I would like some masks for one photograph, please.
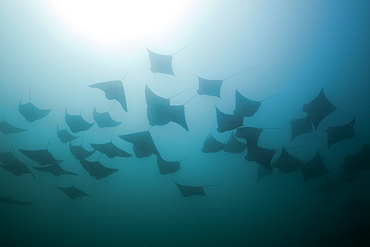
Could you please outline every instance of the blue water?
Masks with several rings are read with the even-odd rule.
[[[350,236],[351,229],[358,224],[366,224],[369,230],[370,211],[347,212],[345,206],[357,198],[369,204],[369,171],[362,171],[354,183],[341,183],[334,192],[315,191],[328,180],[337,178],[346,155],[357,153],[366,142],[357,138],[346,139],[327,149],[327,127],[347,124],[353,117],[349,114],[337,110],[325,118],[315,132],[300,136],[291,141],[289,120],[305,117],[302,106],[314,99],[323,87],[327,98],[338,108],[356,114],[355,134],[362,139],[370,141],[370,69],[370,1],[218,1],[208,1],[194,6],[190,18],[163,37],[149,37],[112,46],[99,46],[58,25],[52,14],[45,14],[42,0],[27,4],[22,1],[1,1],[0,6],[0,109],[3,114],[0,118],[27,132],[6,135],[0,132],[0,152],[10,151],[12,143],[20,160],[27,165],[36,176],[35,180],[29,175],[15,176],[4,169],[0,169],[0,197],[10,196],[17,200],[35,202],[28,206],[0,204],[0,246],[273,246],[366,246],[370,241],[367,236]],[[173,161],[183,159],[180,170],[173,174],[160,175],[154,155],[144,158],[109,158],[103,154],[99,160],[104,166],[120,169],[115,173],[100,180],[91,177],[71,154],[68,145],[61,143],[56,133],[56,126],[69,129],[65,122],[64,113],[66,106],[70,114],[81,114],[87,122],[94,122],[92,113],[95,106],[99,112],[108,111],[114,101],[107,100],[101,90],[89,88],[91,84],[104,81],[119,80],[127,73],[123,81],[127,99],[128,113],[116,103],[110,111],[112,118],[123,123],[117,127],[100,129],[96,124],[89,130],[78,133],[73,145],[83,144],[86,149],[92,150],[88,143],[107,143],[112,139],[114,144],[133,155],[132,144],[122,140],[117,136],[147,130],[151,127],[146,116],[145,85],[161,97],[168,98],[184,90],[189,89],[171,100],[171,104],[183,104],[197,93],[198,85],[197,76],[209,79],[222,79],[252,67],[257,68],[224,81],[220,98],[202,95],[196,97],[184,106],[189,132],[173,122],[163,126],[154,126],[149,130],[163,159]],[[263,102],[258,112],[252,117],[244,119],[244,126],[268,128],[280,126],[284,129],[263,130],[259,142],[260,147],[278,149],[272,161],[278,159],[281,147],[310,146],[288,150],[292,155],[307,163],[319,150],[330,173],[304,182],[300,170],[286,174],[274,169],[272,174],[257,181],[257,163],[244,160],[247,152],[236,154],[221,152],[210,154],[200,152],[205,138],[211,131],[216,139],[225,143],[232,132],[218,133],[215,106],[225,113],[233,114],[236,89],[247,98],[260,101],[279,92],[279,95]],[[66,176],[55,177],[31,168],[39,165],[20,153],[16,149],[44,149],[50,140],[48,149],[64,168],[79,175],[68,177],[76,187],[91,195],[72,200],[52,185],[66,187],[71,185]],[[176,76],[151,72],[148,54],[145,47],[157,53],[169,55],[188,45],[185,49],[173,56],[173,69]],[[42,109],[53,109],[45,118],[29,123],[18,112],[18,102],[29,103],[29,92],[33,104]],[[200,196],[182,197],[172,179],[183,185],[220,185],[204,188],[207,197]],[[95,162],[99,157],[99,151],[88,159]]]

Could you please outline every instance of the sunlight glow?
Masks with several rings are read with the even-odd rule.
[[[111,44],[134,40],[140,38],[150,37],[156,35],[165,35],[167,31],[176,26],[186,16],[186,12],[190,10],[192,0],[102,0],[54,0],[51,5],[59,14],[64,21],[67,22],[68,26],[88,38],[92,38],[100,42]]]

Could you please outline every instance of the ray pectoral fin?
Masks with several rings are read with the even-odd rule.
[[[316,130],[318,126],[323,119],[337,109],[327,98],[325,95],[324,90],[322,89],[317,97],[313,100],[307,104],[306,103],[303,107],[303,111],[307,113],[311,120]]]
[[[151,65],[150,70],[154,73],[158,73],[167,74],[175,76],[172,66],[172,56],[170,55],[166,55],[158,54],[153,52],[147,48],[146,48],[148,52],[149,56],[150,63]]]

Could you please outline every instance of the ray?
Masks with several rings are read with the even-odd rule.
[[[226,114],[222,112],[216,107],[216,114],[218,127],[217,130],[218,132],[223,133],[223,132],[235,129],[243,125],[243,123],[244,117],[241,115],[234,115]]]
[[[356,137],[355,134],[354,130],[355,118],[353,118],[353,120],[349,123],[344,125],[338,126],[331,126],[326,129],[327,134],[328,138],[328,148],[329,148],[334,144],[342,140],[348,139],[351,138]]]
[[[276,152],[276,150],[271,149],[267,149],[256,146],[257,147],[249,148],[248,147],[248,152],[245,158],[248,161],[253,161],[257,163],[266,169],[271,170],[272,170],[271,164],[271,160]]]
[[[166,115],[167,115],[172,122],[176,123],[182,127],[186,130],[189,131],[189,128],[188,128],[185,116],[185,109],[184,105],[172,105]]]
[[[0,121],[0,131],[4,133],[5,134],[19,133],[22,132],[27,131],[26,129],[22,129],[9,124],[9,123],[4,120],[5,121]]]
[[[95,121],[99,128],[111,127],[115,127],[121,124],[121,122],[116,121],[112,119],[109,113],[109,112],[98,113],[96,110],[96,107],[94,107],[93,113],[93,117]]]
[[[220,142],[213,137],[211,131],[207,136],[204,142],[202,149],[201,149],[203,153],[214,153],[223,150],[225,146],[225,144]]]
[[[310,118],[316,130],[322,120],[337,109],[326,97],[323,89],[322,88],[318,96],[313,100],[307,104],[306,103],[303,107],[303,111],[307,113],[309,118]]]
[[[199,85],[197,92],[198,95],[204,95],[213,96],[221,98],[220,94],[221,90],[221,87],[223,83],[223,80],[211,80],[198,77]]]
[[[264,128],[248,127],[242,126],[244,127],[239,127],[235,133],[235,136],[238,138],[246,139],[248,147],[251,148],[258,146],[258,141],[261,134],[263,130],[268,129],[266,130],[279,129],[284,129],[279,127],[271,128]]]
[[[67,187],[60,187],[53,185],[57,188],[65,194],[71,199],[75,199],[79,197],[87,196],[91,196],[88,194],[87,194],[74,186],[68,178],[68,179],[71,184],[71,186]]]
[[[50,164],[52,165],[41,167],[32,167],[35,169],[42,172],[50,173],[55,176],[68,175],[78,175],[78,174],[64,170],[65,169],[61,168],[59,164]]]
[[[70,142],[78,138],[79,137],[74,136],[71,134],[65,129],[59,130],[59,125],[57,125],[57,135],[63,144],[64,143]]]
[[[24,163],[17,159],[16,160],[8,164],[0,165],[2,168],[12,173],[13,173],[14,176],[19,176],[23,174],[30,174],[32,175],[34,179],[36,179],[34,175],[31,171]]]
[[[278,159],[274,162],[273,163],[273,167],[278,168],[280,171],[281,172],[287,173],[296,171],[298,167],[302,165],[303,163],[302,161],[288,153],[284,147],[283,147],[280,155]]]
[[[148,106],[155,105],[170,106],[170,99],[171,99],[181,94],[189,89],[189,88],[186,89],[176,94],[169,98],[164,98],[157,95],[146,85],[145,88],[145,97],[147,105]]]
[[[259,109],[261,105],[262,101],[263,102],[280,94],[276,94],[265,99],[261,101],[254,101],[249,99],[245,97],[237,90],[235,92],[235,110],[232,112],[236,115],[240,114],[244,116],[245,117],[250,117],[254,115]]]
[[[120,149],[112,143],[112,140],[111,142],[102,144],[96,144],[90,143],[91,146],[96,150],[107,155],[107,157],[111,158],[118,157],[131,157],[132,155],[121,149]]]
[[[14,138],[10,148],[10,151],[4,152],[0,152],[0,162],[5,165],[8,165],[13,163],[17,161],[18,159],[15,152],[13,145],[14,145],[15,138]],[[14,155],[13,153],[14,151]]]
[[[198,77],[199,85],[197,92],[198,95],[206,95],[210,96],[221,97],[220,95],[221,87],[223,83],[223,81],[233,77],[251,70],[257,68],[255,67],[240,72],[220,80],[211,80]]]
[[[105,93],[105,97],[109,100],[117,100],[121,105],[123,109],[127,112],[127,106],[125,92],[122,81],[123,77],[121,81],[117,80],[102,82],[96,83],[89,86],[89,87],[93,88],[97,88],[101,90]]]
[[[145,97],[147,105],[147,106],[154,105],[159,105],[170,106],[170,98],[164,98],[157,95],[152,91],[150,89],[147,84],[145,87]]]
[[[156,147],[149,131],[144,131],[142,132],[138,132],[130,134],[124,135],[120,135],[119,137],[124,140],[133,144],[133,151],[134,151],[137,158],[140,158],[147,157],[153,154],[155,155],[159,155],[159,153]]]
[[[154,73],[158,73],[167,74],[175,76],[172,65],[172,59],[173,55],[174,55],[186,48],[188,46],[186,46],[171,55],[164,55],[155,53],[147,48],[146,48],[148,52],[149,56],[150,64],[151,65],[150,70]]]
[[[235,134],[236,137],[245,139],[247,142],[248,147],[254,148],[252,147],[257,147],[259,138],[263,130],[262,128],[248,127],[241,127],[239,128],[238,128]]]
[[[0,201],[1,201],[9,205],[30,205],[34,203],[35,202],[29,202],[19,201],[12,198],[8,195],[7,197],[0,197]]]
[[[102,165],[100,162],[96,161],[87,161],[84,159],[79,159],[79,161],[83,168],[88,172],[90,176],[94,177],[99,180],[108,176],[118,171],[118,169],[109,168]]]
[[[15,155],[10,151],[6,152],[0,152],[0,162],[5,165],[7,165],[12,164],[12,163],[17,161],[17,159]]]
[[[44,166],[48,164],[57,164],[63,161],[58,160],[57,161],[47,149],[35,150],[30,150],[18,149],[20,152],[32,160],[39,163],[40,165]]]
[[[177,172],[180,168],[180,161],[167,161],[163,159],[160,155],[157,155],[157,163],[159,170],[160,174],[164,175],[166,174],[173,173]]]
[[[85,131],[89,129],[93,126],[94,123],[89,123],[84,120],[81,115],[71,115],[67,113],[67,107],[65,110],[65,120],[66,124],[70,127],[70,129],[73,133],[77,133],[81,131]]]
[[[215,186],[219,186],[218,184],[216,185],[198,186],[188,186],[179,184],[172,179],[171,179],[176,185],[180,192],[183,197],[187,197],[197,195],[201,196],[205,196],[207,197],[205,193],[203,188],[206,187]]]
[[[360,151],[352,155],[347,155],[344,159],[343,168],[352,171],[358,171],[369,170],[370,168],[370,148],[368,144],[367,143],[362,146],[362,147]]]
[[[325,175],[329,173],[329,172],[325,166],[323,156],[320,156],[320,154],[319,149],[316,154],[309,162],[301,164],[299,168],[302,172],[303,176],[303,179],[306,183],[309,179],[316,177]]]
[[[293,119],[290,121],[291,129],[291,140],[303,134],[309,133],[313,131],[312,123],[311,122],[311,118],[308,116],[306,116],[306,117],[298,119]]]
[[[70,143],[69,147],[70,151],[77,160],[82,159],[84,159],[90,157],[95,151],[95,149],[94,149],[91,151],[89,151],[83,148],[81,142],[81,145],[75,146],[74,146]]]
[[[344,110],[336,108],[327,98],[324,92],[323,88],[322,88],[318,96],[310,102],[307,104],[303,105],[303,109],[302,110],[306,112],[310,118],[316,130],[318,126],[323,119],[330,114],[336,110],[344,112],[363,121],[363,120],[357,117],[353,114]]]
[[[18,107],[18,109],[21,115],[29,122],[33,122],[37,120],[41,119],[48,115],[51,110],[52,109],[47,109],[43,110],[36,107],[30,102],[22,105],[20,100]]]
[[[185,116],[185,109],[184,105],[170,105],[170,98],[168,99],[163,98],[155,94],[151,91],[146,84],[145,90],[145,94],[147,105],[147,117],[151,126],[162,126],[167,124],[171,121],[178,124],[184,128],[185,130],[189,131],[186,121]],[[172,98],[178,95],[187,90],[182,91],[171,97]]]
[[[149,105],[147,108],[147,117],[149,121],[149,125],[154,126],[162,126],[168,124],[169,122],[173,122],[178,124],[186,130],[189,131],[185,117],[185,110],[184,105]]]
[[[244,143],[239,141],[235,136],[233,132],[232,132],[224,148],[225,153],[226,152],[233,153],[242,153],[247,148],[247,144]]]

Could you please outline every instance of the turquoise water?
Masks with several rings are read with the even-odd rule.
[[[369,170],[361,171],[354,183],[340,183],[334,192],[317,191],[326,181],[337,178],[342,169],[343,158],[359,151],[370,137],[369,94],[370,34],[370,3],[366,1],[207,1],[193,5],[185,19],[162,35],[145,36],[112,44],[98,42],[79,33],[67,25],[40,0],[29,4],[22,1],[4,1],[0,3],[0,109],[3,115],[0,119],[28,131],[6,135],[0,132],[0,152],[8,152],[13,144],[16,155],[35,174],[35,180],[29,175],[15,176],[5,169],[0,169],[0,197],[10,196],[16,200],[35,202],[31,205],[9,205],[0,201],[1,246],[277,246],[347,246],[365,244],[370,241],[366,236],[352,236],[353,226],[364,224],[363,230],[369,232],[369,210],[347,211],[345,206],[357,199],[369,204]],[[244,119],[244,126],[283,129],[263,130],[258,146],[278,150],[271,161],[278,159],[282,147],[309,146],[287,150],[291,154],[307,163],[319,150],[330,173],[304,182],[301,170],[285,174],[273,168],[273,173],[257,181],[258,163],[244,159],[248,152],[234,154],[223,151],[205,154],[201,150],[205,138],[210,132],[217,140],[226,143],[232,131],[218,133],[215,107],[230,115],[235,109],[235,89],[247,98],[258,101],[279,93],[279,95],[263,102],[255,115]],[[68,143],[62,143],[57,136],[57,126],[70,130],[65,121],[65,107],[70,114],[80,115],[92,124],[94,107],[100,112],[108,111],[114,102],[106,99],[102,91],[88,86],[94,83],[120,79],[127,73],[123,83],[127,101],[127,112],[116,102],[109,112],[114,120],[122,122],[118,127],[100,129],[95,123],[89,130],[73,134],[80,137],[71,143],[78,146],[82,141],[85,149],[92,150],[90,143],[105,143],[110,141],[134,156],[128,158],[116,157],[112,159],[96,151],[88,160],[99,161],[106,167],[120,169],[115,173],[100,180],[91,177],[70,152]],[[182,91],[186,91],[170,100],[172,105],[181,105],[197,94],[198,76],[207,79],[222,79],[255,66],[255,69],[223,81],[220,98],[206,95],[197,96],[185,105],[185,115],[189,131],[174,123],[150,128],[146,110],[145,85],[161,97],[168,98]],[[340,141],[328,149],[326,129],[330,126],[344,125],[351,121],[354,116],[338,110],[326,117],[315,131],[291,140],[289,120],[306,117],[301,107],[315,98],[323,88],[328,99],[338,108],[356,115],[355,132],[357,137]],[[55,187],[69,187],[70,183],[65,175],[57,177],[34,169],[38,164],[20,153],[17,149],[43,149],[47,148],[57,160],[62,160],[61,167],[78,175],[68,177],[75,186],[91,196],[72,200]],[[163,175],[159,173],[155,155],[139,159],[135,157],[132,145],[118,136],[150,129],[158,151],[166,161],[181,160],[181,169],[175,173]],[[186,46],[186,48],[173,56],[173,69],[175,76],[151,72],[147,48],[159,54],[171,55]],[[29,103],[29,94],[33,104],[42,109],[52,109],[48,116],[30,123],[18,112],[18,103]],[[213,187],[204,187],[206,196],[183,197],[171,179],[183,185],[202,186],[220,184]]]

